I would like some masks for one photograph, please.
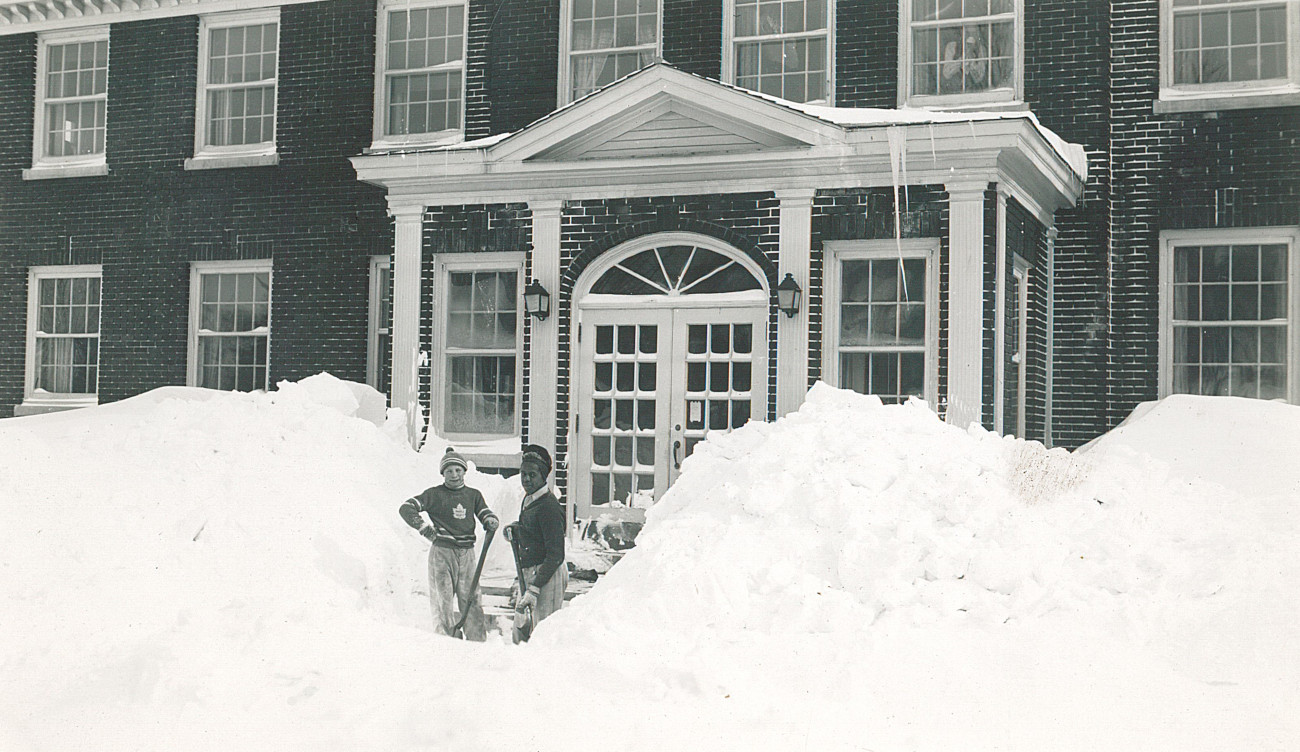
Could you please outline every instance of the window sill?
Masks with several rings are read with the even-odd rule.
[[[446,147],[465,142],[463,131],[452,131],[435,134],[425,134],[419,137],[376,139],[364,153],[381,153],[406,149]]]
[[[904,106],[909,109],[950,112],[1027,112],[1030,108],[1024,101],[993,100],[984,102],[943,103],[931,101],[923,102],[912,102]]]
[[[23,170],[22,174],[23,180],[35,180],[103,176],[109,173],[107,163],[92,163],[90,164],[64,165],[39,165]]]
[[[98,402],[97,396],[90,395],[84,398],[52,399],[39,400],[30,398],[14,407],[14,416],[17,417],[69,410],[97,406]]]
[[[1194,96],[1166,91],[1153,104],[1153,111],[1158,114],[1197,112],[1296,106],[1300,105],[1300,89],[1249,93],[1230,93]]]
[[[184,170],[198,170],[273,166],[278,165],[279,158],[277,152],[268,154],[244,155],[212,155],[187,158],[184,163]]]

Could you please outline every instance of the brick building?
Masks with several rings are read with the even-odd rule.
[[[115,400],[167,383],[249,390],[322,371],[375,384],[421,419],[412,429],[454,443],[486,465],[505,464],[523,440],[555,449],[558,480],[579,516],[598,511],[634,518],[674,480],[680,462],[707,433],[790,412],[816,379],[896,401],[919,395],[946,418],[1071,448],[1111,428],[1139,402],[1179,391],[1296,401],[1300,396],[1297,260],[1300,192],[1300,0],[1177,1],[1015,0],[324,0],[312,1],[0,0],[0,416]]]

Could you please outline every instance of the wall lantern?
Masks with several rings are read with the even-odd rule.
[[[524,300],[526,312],[539,320],[545,320],[550,314],[550,294],[537,280],[532,279],[524,289]]]
[[[787,273],[776,289],[778,301],[778,309],[791,318],[798,312],[801,294],[801,289],[790,273]]]

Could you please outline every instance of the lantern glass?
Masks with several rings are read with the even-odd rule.
[[[550,295],[542,285],[533,279],[526,287],[524,293],[525,308],[527,313],[541,320],[546,319],[550,312]]]

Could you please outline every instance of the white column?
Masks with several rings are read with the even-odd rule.
[[[532,213],[532,275],[551,295],[552,314],[544,320],[533,319],[531,325],[528,442],[545,446],[554,456],[557,419],[557,381],[559,344],[558,299],[561,273],[560,254],[562,201],[530,201],[529,206]]]
[[[1054,302],[1055,286],[1055,246],[1058,233],[1058,228],[1054,224],[1047,229],[1046,292],[1046,384],[1044,440],[1045,445],[1050,448],[1054,446],[1053,431],[1054,352],[1054,332],[1055,306]]]
[[[809,326],[808,303],[811,255],[811,224],[812,202],[815,192],[811,188],[776,192],[780,202],[779,213],[778,285],[789,272],[802,291],[798,312],[792,317],[778,312],[777,339],[777,378],[776,413],[779,417],[796,410],[802,405],[808,389]]]
[[[420,296],[422,272],[422,224],[423,206],[390,206],[390,214],[395,218],[395,235],[393,267],[392,324],[391,405],[406,410],[408,438],[412,446],[418,448],[422,432],[418,395],[420,308]]]
[[[987,181],[946,184],[949,195],[949,272],[948,391],[947,421],[963,428],[972,422],[981,422],[982,396],[983,277],[984,193]]]

